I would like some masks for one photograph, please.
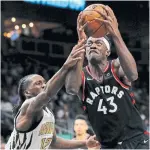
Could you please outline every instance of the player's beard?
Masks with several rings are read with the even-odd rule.
[[[92,52],[94,53],[90,54],[89,58],[89,62],[93,65],[98,64],[103,60],[103,56],[102,53],[99,53],[99,54]]]

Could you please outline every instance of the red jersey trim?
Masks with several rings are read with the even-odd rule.
[[[130,94],[131,97],[134,97],[134,93],[132,91]]]
[[[104,70],[105,73],[108,69],[109,67],[109,62],[107,62],[107,65],[105,69]]]
[[[150,132],[146,131],[144,131],[144,134],[149,135],[150,135]]]
[[[132,103],[133,104],[137,103],[136,102],[133,98]]]
[[[121,82],[117,75],[116,74],[114,70],[113,61],[112,59],[111,66],[111,71],[116,81],[124,88],[128,90],[129,90],[129,86],[128,86]]]
[[[86,66],[86,69],[90,76],[94,79],[99,82],[96,78],[93,77],[90,71],[89,66]],[[107,65],[104,70],[104,73],[108,70],[109,66],[109,62],[107,62]]]
[[[85,91],[84,93],[85,89],[85,76],[83,70],[82,73],[82,101],[84,101],[85,97]]]

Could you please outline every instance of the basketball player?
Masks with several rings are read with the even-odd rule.
[[[75,138],[72,139],[75,140],[86,140],[91,136],[89,133],[88,135],[89,126],[88,128],[88,123],[86,117],[82,115],[77,115],[79,116],[76,116],[74,124]],[[95,149],[100,149],[100,145],[99,145],[96,147],[91,148],[94,150]],[[81,147],[86,149],[88,148],[86,147]],[[94,133],[92,133],[93,136]]]
[[[88,65],[82,71],[82,67],[85,55],[81,54],[82,60],[78,62],[75,68],[73,68],[67,76],[66,83],[66,88],[67,92],[71,94],[78,95],[82,101],[83,106],[98,140],[101,144],[102,148],[121,149],[148,149],[149,137],[144,124],[141,119],[138,111],[135,104],[135,100],[131,85],[133,81],[137,80],[138,76],[136,64],[134,59],[130,52],[126,46],[121,36],[120,32],[118,28],[118,23],[116,18],[113,12],[109,6],[103,6],[109,16],[107,16],[99,12],[105,19],[103,20],[96,18],[97,22],[103,22],[105,25],[115,45],[118,58],[113,60],[108,61],[108,57],[111,52],[111,45],[109,40],[107,36],[99,38],[88,37],[86,45],[86,57],[88,61]],[[81,22],[82,12],[78,18],[77,26],[79,39],[86,38],[84,31],[84,27],[81,27],[80,22]]]
[[[86,119],[83,115],[80,115],[76,116],[74,123],[75,138],[73,139],[78,140],[84,140],[89,138],[90,136],[87,132],[88,128],[88,124]]]
[[[76,48],[69,56],[68,58],[62,67],[46,84],[44,79],[42,76],[35,74],[30,75],[26,76],[20,80],[19,84],[18,93],[20,97],[20,103],[17,109],[14,120],[14,129],[6,146],[6,149],[41,149],[56,148],[60,149],[71,148],[76,148],[87,145],[88,147],[93,146],[98,143],[97,142],[94,138],[94,136],[92,137],[86,141],[77,141],[67,140],[67,141],[60,138],[56,137],[55,130],[55,121],[53,113],[46,107],[47,104],[51,99],[54,95],[56,95],[64,83],[64,81],[66,74],[70,68],[74,66],[80,59],[79,54],[83,53],[84,51],[80,49]]]

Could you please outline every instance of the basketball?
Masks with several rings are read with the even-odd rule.
[[[85,28],[85,33],[88,37],[91,36],[97,38],[97,37],[101,37],[105,36],[108,32],[106,28],[104,23],[102,22],[100,22],[96,20],[93,19],[97,18],[104,19],[97,11],[103,12],[102,13],[107,15],[106,11],[103,9],[102,4],[93,4],[91,5],[90,5],[83,10],[82,15],[82,20],[81,24],[83,25],[87,23],[88,21],[92,21],[93,22],[89,22]]]

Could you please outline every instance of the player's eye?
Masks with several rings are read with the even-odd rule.
[[[40,80],[39,82],[36,82],[36,85],[40,85],[41,84]]]
[[[96,41],[96,44],[99,46],[103,45],[102,44],[102,42],[100,41]]]
[[[92,42],[88,42],[87,45],[90,46],[92,45]]]

